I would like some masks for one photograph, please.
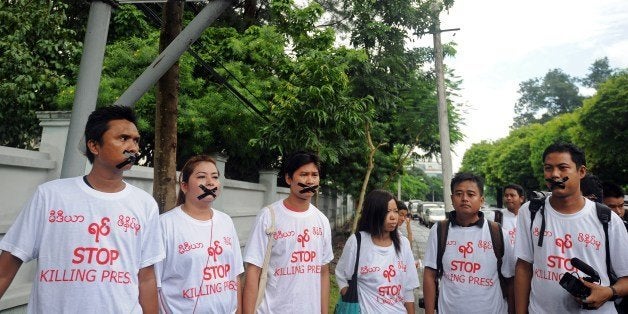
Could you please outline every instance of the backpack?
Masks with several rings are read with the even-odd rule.
[[[499,281],[502,292],[502,297],[507,298],[505,277],[502,274],[501,270],[502,266],[502,261],[504,254],[504,247],[503,234],[501,225],[493,221],[485,220],[489,225],[489,229],[494,253],[497,259],[497,268]],[[443,265],[442,260],[446,246],[449,227],[449,219],[444,220],[439,222],[436,229],[438,246],[437,249],[437,278],[440,279],[443,274]],[[438,288],[438,280],[436,284]]]
[[[503,214],[502,210],[496,210],[494,211],[495,215],[494,221],[500,224],[501,226],[503,223],[503,218],[504,214]]]
[[[610,257],[608,229],[608,224],[611,219],[611,209],[602,203],[595,202],[597,216],[604,230],[605,240],[606,268],[610,283],[612,285],[617,281],[617,277],[612,269]],[[539,232],[539,238],[537,246],[542,247],[543,243],[545,227],[545,214],[544,216],[545,201],[548,195],[539,193],[541,197],[534,198],[530,200],[529,208],[531,215],[530,231],[532,236],[532,226],[536,215],[540,210],[541,218],[541,224]]]

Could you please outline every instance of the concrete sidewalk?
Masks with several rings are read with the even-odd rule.
[[[412,250],[414,255],[415,261],[423,260],[425,253],[429,232],[429,229],[423,225],[417,220],[412,220],[411,222],[412,236],[413,234]],[[423,314],[424,310],[418,307],[418,303],[419,299],[423,296],[422,288],[423,284],[423,269],[422,267],[417,270],[419,277],[419,281],[421,285],[418,289],[415,290],[415,313]]]

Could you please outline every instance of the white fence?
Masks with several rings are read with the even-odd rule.
[[[43,129],[39,152],[0,146],[0,238],[5,234],[19,212],[39,184],[59,178],[70,118],[70,112],[40,112],[38,115]],[[213,203],[214,207],[229,214],[234,220],[242,246],[246,244],[252,223],[260,208],[267,204],[287,196],[289,189],[276,186],[277,171],[260,171],[259,183],[245,182],[221,178],[223,186],[222,195]],[[27,303],[36,267],[36,260],[23,265],[8,290],[0,301],[0,312],[7,312],[19,313],[23,312],[23,306]],[[354,202],[350,197],[337,195],[327,189],[323,189],[318,198],[318,208],[326,214],[333,228],[340,226],[353,215]],[[135,166],[124,175],[126,181],[152,194],[153,168]],[[224,174],[226,158],[218,156],[217,163],[220,173]],[[86,174],[89,170],[89,164],[86,168]]]

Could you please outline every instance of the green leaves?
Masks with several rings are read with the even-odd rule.
[[[628,158],[624,152],[628,137],[626,122],[624,117],[628,116],[628,73],[624,71],[611,76],[607,81],[599,85],[599,90],[592,98],[585,100],[583,108],[556,116],[543,124],[534,123],[512,130],[508,136],[495,142],[484,142],[474,145],[464,154],[461,171],[472,171],[485,176],[487,187],[500,188],[509,183],[519,183],[528,191],[543,189],[544,183],[542,169],[542,153],[546,147],[558,140],[572,142],[585,151],[587,160],[587,168],[603,180],[609,180],[625,186],[628,182]],[[486,189],[490,194],[494,189]]]
[[[582,97],[578,95],[579,89],[575,84],[578,80],[569,76],[559,69],[553,69],[546,74],[543,78],[536,78],[520,83],[520,88],[518,92],[521,95],[515,106],[514,128],[532,123],[543,123],[548,121],[553,117],[564,113],[571,112],[582,105]]]
[[[23,148],[31,148],[37,145],[40,131],[34,111],[56,109],[53,99],[61,86],[67,84],[70,78],[75,76],[77,70],[80,44],[74,40],[75,32],[64,26],[68,5],[63,2],[38,0],[39,1],[4,1],[0,3],[0,145],[4,145]]]

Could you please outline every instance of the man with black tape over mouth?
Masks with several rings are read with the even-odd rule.
[[[316,154],[309,152],[295,152],[284,160],[284,178],[289,187],[289,194],[287,198],[275,202],[263,208],[257,216],[246,245],[244,259],[246,271],[243,299],[243,313],[297,313],[301,314],[314,313],[327,313],[330,293],[330,274],[329,263],[333,258],[333,253],[329,220],[321,211],[311,204],[312,197],[316,194],[320,181],[320,161]]]
[[[516,232],[515,253],[517,260],[515,274],[516,313],[589,313],[585,308],[597,309],[600,313],[617,313],[612,300],[628,295],[628,235],[620,219],[605,206],[599,205],[583,196],[581,191],[580,182],[587,172],[584,152],[571,143],[557,142],[546,148],[543,154],[543,172],[547,188],[551,190],[551,195],[543,199],[538,207],[530,202],[524,203],[519,212]],[[571,263],[571,258],[578,258],[596,270],[600,276],[600,284],[581,281],[592,291],[587,297],[578,299],[562,288],[559,282],[565,273],[569,273],[580,279],[586,276]]]
[[[28,305],[28,313],[65,313],[88,312],[117,313],[158,313],[156,280],[153,265],[164,258],[164,251],[161,244],[157,204],[150,194],[123,181],[123,173],[131,168],[139,149],[138,143],[140,136],[136,126],[136,117],[130,107],[110,106],[96,109],[88,118],[85,128],[85,153],[92,166],[88,175],[51,181],[39,186],[31,200],[25,206],[0,244],[0,298],[4,293],[21,264],[37,258],[37,269]]]

